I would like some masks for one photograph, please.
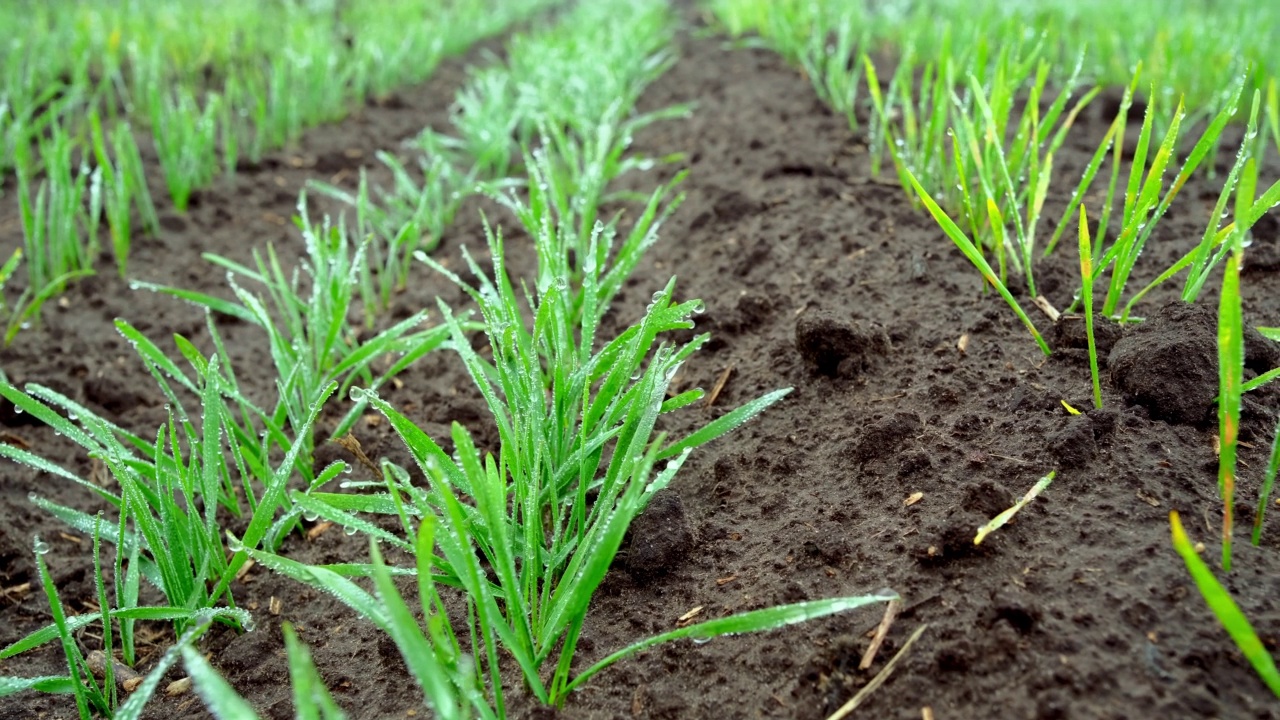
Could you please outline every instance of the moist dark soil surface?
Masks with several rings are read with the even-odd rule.
[[[1058,350],[1049,358],[926,214],[915,211],[890,177],[871,178],[864,136],[818,103],[806,79],[771,54],[685,33],[682,60],[644,95],[645,109],[696,101],[692,118],[652,126],[636,138],[635,151],[657,156],[683,151],[685,162],[623,179],[622,186],[646,192],[687,166],[686,199],[613,310],[611,332],[622,330],[673,273],[681,296],[706,300],[697,328],[714,337],[680,372],[678,388],[725,386],[714,402],[671,415],[672,431],[702,423],[777,387],[795,390],[759,419],[696,454],[640,521],[594,604],[581,640],[580,668],[631,642],[672,628],[695,607],[703,619],[788,602],[895,589],[905,604],[869,671],[857,669],[880,609],[844,614],[767,633],[659,646],[599,674],[555,714],[515,699],[512,716],[582,718],[825,718],[855,694],[922,625],[924,633],[853,717],[919,718],[927,706],[936,718],[1280,718],[1280,707],[1206,608],[1170,542],[1168,511],[1179,510],[1191,535],[1217,556],[1220,519],[1214,435],[1216,285],[1207,286],[1198,307],[1179,306],[1174,288],[1157,290],[1138,308],[1151,324],[1101,333],[1103,407],[1074,417],[1062,407],[1092,408],[1089,369],[1078,318],[1065,317],[1056,328],[1021,294],[1020,300]],[[453,61],[427,83],[335,126],[312,131],[301,144],[199,194],[186,216],[166,211],[160,237],[135,241],[131,277],[227,296],[223,275],[199,256],[210,251],[242,261],[269,242],[286,258],[303,250],[288,220],[309,177],[350,184],[373,155],[428,125],[445,128],[449,100],[466,73]],[[232,590],[257,619],[255,632],[212,631],[200,648],[265,718],[293,717],[279,622],[295,624],[340,704],[355,718],[427,716],[393,643],[337,601],[263,569],[253,569]],[[178,332],[210,351],[202,311],[170,298],[128,288],[104,257],[100,276],[77,284],[0,358],[10,380],[50,385],[140,434],[152,432],[165,418],[164,397],[111,322],[124,317],[162,345]],[[70,612],[88,612],[94,603],[89,541],[31,506],[29,492],[92,512],[93,496],[81,488],[12,464],[0,465],[0,647],[51,622],[29,549],[35,533],[53,545],[47,561]],[[494,447],[485,408],[455,355],[440,352],[415,365],[384,395],[438,439],[458,419]],[[1219,574],[1272,652],[1280,638],[1280,532],[1271,526],[1255,548],[1238,531],[1233,572]],[[1191,183],[1151,241],[1130,287],[1138,289],[1197,242],[1218,189],[1210,179]],[[1243,283],[1247,324],[1280,326],[1280,223],[1268,216],[1258,228]],[[1237,518],[1252,518],[1278,400],[1264,388],[1247,401]],[[483,249],[480,208],[507,231],[513,273],[531,273],[533,253],[511,217],[489,203],[467,205],[436,255],[457,268],[460,246]],[[271,362],[262,332],[218,317],[241,382],[263,403],[273,396]],[[2,407],[0,438],[55,459],[88,477],[91,464],[68,441]],[[287,540],[282,553],[309,564],[365,560],[367,541],[335,530]],[[1099,108],[1085,114],[1056,163],[1059,178],[1075,178],[1110,121]],[[1069,306],[1079,265],[1068,243],[1035,270],[1042,293],[1059,309]],[[29,694],[0,699],[0,718],[71,718],[72,699]],[[465,296],[421,266],[391,315]],[[975,547],[974,531],[1055,468],[1058,476],[1014,521]],[[49,646],[0,663],[0,675],[65,674],[59,649]],[[355,433],[368,453],[408,464],[407,454],[385,425],[361,424]],[[191,693],[153,701],[148,718],[205,717]],[[20,243],[15,202],[0,208],[0,251]],[[1249,375],[1275,365],[1276,347],[1253,337]],[[144,632],[144,669],[173,638],[158,625]],[[345,455],[332,445],[319,447],[317,463]],[[1058,194],[1047,205],[1055,221],[1067,199]]]

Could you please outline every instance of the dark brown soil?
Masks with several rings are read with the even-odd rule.
[[[680,616],[701,605],[704,618],[782,603],[894,588],[906,604],[870,672],[856,669],[879,612],[853,613],[761,634],[658,647],[599,674],[556,715],[568,718],[824,718],[856,693],[921,624],[929,627],[892,676],[854,717],[919,718],[927,705],[937,718],[1279,718],[1279,706],[1210,614],[1170,545],[1168,512],[1175,509],[1213,557],[1221,509],[1215,481],[1211,331],[1216,287],[1205,288],[1203,312],[1168,306],[1174,290],[1159,291],[1140,309],[1159,320],[1115,343],[1103,375],[1104,409],[1073,417],[1060,404],[1091,408],[1088,364],[1069,318],[1054,335],[1062,350],[1046,361],[1026,331],[927,216],[913,211],[898,187],[871,178],[861,137],[817,102],[807,82],[773,55],[686,36],[682,61],[643,98],[647,108],[696,100],[693,118],[651,127],[636,139],[637,152],[687,152],[687,199],[614,312],[614,330],[624,327],[671,274],[679,274],[679,294],[707,301],[698,325],[714,339],[682,369],[679,386],[711,388],[728,367],[732,373],[712,408],[688,408],[672,425],[700,423],[770,390],[790,386],[795,391],[754,423],[694,455],[665,497],[635,526],[630,547],[604,585],[583,632],[580,667],[638,639],[672,628]],[[342,125],[310,132],[299,148],[202,194],[187,217],[167,213],[163,237],[138,243],[130,265],[137,277],[226,295],[221,275],[199,259],[202,250],[247,260],[250,250],[271,241],[284,255],[302,250],[286,223],[301,184],[311,176],[351,180],[360,161],[428,123],[441,127],[462,67],[455,62],[392,107],[372,107]],[[254,633],[214,632],[202,649],[266,718],[293,717],[278,622],[296,624],[339,702],[357,719],[425,715],[393,644],[335,600],[263,570],[254,570],[233,591],[260,621]],[[177,301],[136,291],[105,273],[67,293],[67,302],[0,356],[10,379],[51,385],[137,432],[150,432],[164,418],[162,395],[109,321],[124,316],[159,342],[176,331],[207,345],[201,312]],[[87,543],[28,505],[29,491],[89,510],[93,499],[78,487],[8,464],[0,466],[0,589],[35,581],[29,543],[36,532],[54,545],[47,561],[72,612],[85,611],[94,596]],[[482,429],[486,412],[455,357],[441,353],[414,366],[387,397],[438,438],[454,418]],[[1280,637],[1280,534],[1271,527],[1259,549],[1238,538],[1234,572],[1221,577],[1273,652]],[[1217,189],[1203,180],[1190,186],[1145,253],[1132,287],[1139,287],[1197,242]],[[1269,217],[1256,237],[1243,287],[1249,324],[1280,325],[1276,222]],[[1251,517],[1277,406],[1274,392],[1251,397],[1241,458],[1240,517]],[[256,396],[270,397],[270,363],[263,336],[252,327],[225,324],[235,366]],[[0,646],[50,621],[39,588],[0,594]],[[3,436],[87,472],[88,464],[66,440],[11,414],[1,415]],[[305,562],[359,561],[366,542],[331,530],[310,541],[291,537],[282,552]],[[1036,269],[1040,288],[1059,309],[1069,305],[1077,259],[1065,250]],[[1055,467],[1058,478],[1010,524],[975,548],[973,532]],[[0,701],[0,718],[72,717],[72,701],[29,694]],[[1054,160],[1062,178],[1075,178],[1107,120],[1087,113],[1069,152]],[[423,268],[397,303],[404,309],[462,296]],[[3,676],[59,673],[61,654],[50,647],[0,663]],[[474,207],[469,207],[439,253],[457,264],[459,247],[483,245]],[[405,459],[385,427],[361,427],[357,434],[370,455]],[[147,717],[201,717],[200,704],[191,695],[155,701]],[[0,252],[20,241],[12,201],[0,210]],[[1137,352],[1174,343],[1186,352],[1164,370]],[[531,256],[512,229],[513,271],[528,272]],[[636,175],[624,184],[647,191],[660,178]],[[540,716],[526,702],[516,701],[513,716]]]

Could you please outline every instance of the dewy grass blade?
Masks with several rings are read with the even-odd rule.
[[[1045,355],[1051,355],[1050,348],[1035,326],[991,268],[982,254],[965,234],[937,204],[909,171],[904,171],[911,185],[934,218],[960,250],[979,270],[986,281],[999,292],[1030,332]]]
[[[1219,491],[1224,504],[1222,565],[1224,570],[1230,572],[1236,476],[1238,434],[1241,409],[1242,380],[1244,367],[1243,328],[1239,280],[1241,252],[1237,249],[1227,261],[1220,301],[1218,332],[1219,394],[1218,410],[1220,443],[1218,478]]]
[[[374,571],[373,578],[388,619],[390,634],[437,716],[443,720],[452,720],[463,717],[464,712],[444,669],[438,661],[440,650],[431,646],[394,584],[375,541],[371,540],[370,549]],[[428,558],[419,557],[420,577],[430,578],[430,553],[433,546],[433,518],[429,518],[420,525],[420,546],[423,534],[427,542]]]
[[[1079,253],[1082,283],[1081,296],[1084,308],[1090,368],[1095,407],[1102,408],[1102,400],[1099,373],[1097,348],[1094,329],[1092,251],[1089,228],[1085,206],[1081,204],[1079,210]]]
[[[0,677],[0,698],[26,691],[33,690],[48,694],[72,694],[74,690],[73,680],[68,676],[42,676],[38,677]]]
[[[185,670],[191,679],[195,690],[211,713],[219,720],[261,720],[250,704],[241,697],[212,667],[200,652],[189,646],[183,646],[181,651]],[[299,717],[303,716],[300,709]]]
[[[346,715],[336,703],[325,686],[307,648],[298,638],[296,632],[291,624],[285,623],[280,627],[284,637],[297,720],[345,720]]]
[[[56,636],[60,639],[65,659],[67,663],[78,712],[81,718],[90,718],[90,693],[83,678],[88,675],[85,660],[72,634],[64,608],[58,594],[44,558],[50,548],[37,535],[32,546],[36,556],[37,570],[52,614]]]
[[[1009,522],[1015,515],[1019,511],[1049,486],[1056,474],[1056,470],[1050,472],[1039,480],[1030,490],[1011,507],[1002,512],[986,524],[979,528],[974,539],[974,545],[980,545],[986,537]]]
[[[1270,690],[1280,699],[1280,671],[1243,613],[1227,591],[1214,576],[1211,570],[1199,556],[1186,534],[1177,511],[1170,511],[1171,532],[1174,548],[1183,559],[1196,585],[1211,610]]]
[[[868,595],[811,601],[753,611],[692,625],[655,636],[633,644],[609,655],[582,672],[571,681],[565,690],[569,692],[598,672],[623,659],[656,645],[685,638],[708,640],[717,636],[769,630],[834,614],[898,599],[898,595],[890,591],[884,591]]]
[[[1116,141],[1117,135],[1121,133],[1132,96],[1132,88],[1127,88],[1120,105],[1120,109],[1078,183],[1065,211],[1043,253],[1043,257],[1047,257],[1051,254],[1068,225],[1072,215],[1091,186],[1108,152]],[[1105,232],[1105,224],[1099,223],[1099,240]],[[1109,212],[1109,202],[1106,211]],[[1114,174],[1112,185],[1114,188]]]
[[[1270,497],[1273,485],[1280,468],[1280,424],[1278,424],[1275,431],[1270,457],[1259,494],[1259,501],[1256,513],[1252,535],[1252,542],[1256,547],[1260,544],[1262,530],[1266,507],[1270,501]]]

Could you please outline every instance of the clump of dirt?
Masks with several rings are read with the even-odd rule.
[[[646,508],[633,522],[630,528],[630,541],[626,565],[634,577],[649,579],[663,575],[682,563],[692,548],[694,541],[680,496],[672,490],[664,490],[655,494]]]
[[[883,329],[857,320],[846,320],[825,311],[803,314],[795,323],[795,345],[804,360],[822,374],[831,376],[852,377],[865,371],[874,359],[888,352],[889,340]]]
[[[1064,315],[1054,325],[1049,337],[1050,345],[1057,354],[1066,351],[1086,351],[1083,357],[1087,359],[1088,341],[1086,324],[1084,316]],[[1124,334],[1120,325],[1095,317],[1094,328],[1094,338],[1100,367],[1106,367],[1109,354]]]
[[[1075,469],[1085,467],[1093,458],[1097,450],[1093,420],[1087,415],[1074,416],[1060,431],[1049,438],[1049,450],[1057,460],[1059,469]]]
[[[1246,273],[1257,273],[1274,272],[1280,269],[1280,219],[1272,213],[1265,213],[1255,224],[1252,229],[1253,242],[1245,256],[1242,271]]]
[[[1145,407],[1152,418],[1170,423],[1203,427],[1210,423],[1219,386],[1217,348],[1217,316],[1211,304],[1191,304],[1175,301],[1160,308],[1116,343],[1108,359],[1112,382],[1128,403]],[[1247,325],[1245,335],[1245,367],[1255,372],[1263,372],[1273,367],[1280,356],[1280,347]]]
[[[896,412],[889,417],[868,423],[859,439],[851,447],[849,453],[852,460],[859,465],[863,465],[875,458],[895,454],[905,441],[921,432],[924,427],[919,416],[912,412]]]

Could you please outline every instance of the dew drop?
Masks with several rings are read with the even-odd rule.
[[[39,498],[38,494],[33,491],[28,493],[28,497],[29,501],[34,502],[38,502]]]
[[[50,549],[50,546],[39,538],[39,536],[36,536],[33,545],[33,551],[38,555],[44,555],[48,553]]]
[[[652,302],[656,303],[663,298],[665,292],[661,290],[654,293],[651,297]]]
[[[696,645],[704,645],[710,642],[713,639],[710,637],[692,637],[691,640]]]
[[[344,533],[348,536],[352,536],[356,534],[357,530],[354,526],[345,526],[344,529]]]
[[[318,518],[318,514],[314,512],[303,512],[303,519],[308,522],[315,522]]]
[[[25,411],[21,408],[15,406],[14,410],[16,415],[17,414],[23,414],[24,412]]]
[[[565,290],[568,286],[568,282],[566,278],[562,276],[557,276],[554,281],[555,287],[559,290]]]
[[[693,305],[692,310],[693,314],[698,315],[705,313],[705,303],[700,299],[694,301],[695,304]]]

